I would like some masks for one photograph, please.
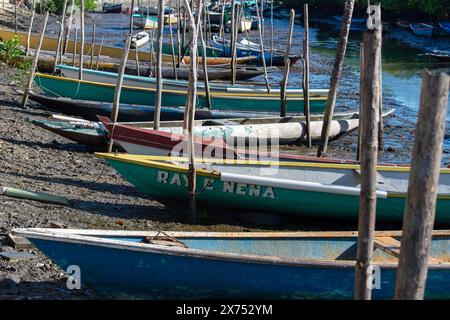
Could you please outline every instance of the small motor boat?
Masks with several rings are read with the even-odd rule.
[[[144,31],[142,31],[138,33],[131,37],[131,42],[130,47],[134,49],[142,47],[144,45],[149,42],[150,38],[148,33]]]

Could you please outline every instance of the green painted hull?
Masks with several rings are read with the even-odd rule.
[[[34,81],[44,91],[46,95],[57,97],[63,97],[84,100],[109,102],[113,102],[115,86],[111,85],[85,81],[80,82],[76,80],[51,76],[36,74]],[[280,100],[274,95],[270,96],[251,97],[241,94],[217,93],[212,96],[212,109],[223,110],[257,111],[266,112],[279,112],[280,108]],[[155,89],[144,89],[132,87],[122,87],[120,103],[143,105],[154,105],[155,101]],[[186,101],[186,93],[183,91],[163,91],[162,98],[162,106],[184,106]],[[287,100],[287,108],[288,112],[299,113],[303,113],[303,97],[295,97]],[[321,113],[325,110],[326,97],[315,100],[311,100],[311,112],[316,113]],[[198,108],[207,107],[207,100],[201,92],[198,96]]]
[[[236,184],[233,192],[224,192],[224,182],[217,178],[197,174],[197,198],[198,205],[213,208],[219,207],[242,211],[265,212],[283,215],[292,215],[304,217],[334,219],[353,221],[357,221],[359,210],[359,196],[289,189],[273,187],[273,198],[272,192],[262,185],[259,196],[252,194],[249,185],[239,191]],[[107,162],[117,170],[122,176],[139,190],[153,198],[164,203],[188,204],[187,175],[176,170],[166,168],[162,169],[106,158]],[[405,204],[405,198],[377,198],[377,221],[381,222],[402,223]],[[450,200],[438,200],[436,210],[436,225],[450,225]],[[158,182],[158,175],[162,171],[168,173],[167,183]],[[207,183],[214,188],[204,188]],[[180,179],[176,177],[177,173]]]

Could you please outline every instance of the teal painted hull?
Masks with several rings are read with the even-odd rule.
[[[37,74],[34,80],[37,85],[49,96],[70,98],[84,100],[109,102],[113,102],[114,98],[114,85],[102,84],[91,82],[55,77]],[[266,112],[279,112],[280,108],[280,100],[276,95],[266,96],[262,95],[258,97],[249,97],[242,94],[222,93],[218,93],[211,96],[212,104],[212,109],[223,110],[257,111]],[[120,102],[128,104],[149,105],[155,105],[155,90],[151,89],[143,89],[131,87],[122,87]],[[162,98],[162,106],[184,106],[186,101],[186,93],[183,91],[163,91]],[[288,112],[297,113],[303,113],[304,102],[302,97],[288,98],[287,107]],[[318,99],[316,100],[311,100],[310,108],[312,113],[323,113],[327,99]],[[207,107],[207,100],[204,95],[198,94],[198,108]]]
[[[351,221],[357,221],[359,212],[359,195],[351,195],[321,192],[287,189],[274,186],[270,188],[265,186],[241,185],[235,183],[231,186],[217,178],[197,174],[197,203],[207,208],[215,208],[219,207],[241,211],[264,212],[282,215],[290,215],[301,217],[335,219]],[[188,204],[189,197],[187,183],[187,175],[173,169],[159,169],[148,166],[107,158],[107,162],[117,170],[122,176],[139,190],[153,198],[167,204]],[[383,222],[402,223],[406,198],[400,197],[377,198],[377,221]],[[436,212],[436,225],[450,225],[450,199],[442,199],[437,201]],[[163,182],[159,182],[161,174],[168,177]]]

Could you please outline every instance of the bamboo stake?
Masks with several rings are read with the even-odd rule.
[[[358,135],[358,139],[356,157],[356,161],[360,161],[361,138],[361,121],[362,113],[361,104],[362,100],[360,96],[359,111],[359,118]],[[363,71],[364,57],[364,44],[360,42],[360,95],[362,94],[362,90],[363,82],[362,82],[364,70]],[[380,114],[382,115],[381,111]]]
[[[158,1],[158,47],[156,69],[156,90],[155,101],[154,124],[154,130],[159,130],[160,120],[160,116],[162,93],[162,51],[163,39],[164,7],[165,0]]]
[[[172,26],[172,22],[170,16],[169,17],[169,32],[171,47],[172,65],[173,71],[173,75],[176,80],[177,78],[177,74],[175,58],[175,52],[174,43]]]
[[[231,11],[232,9],[231,18],[231,31],[230,38],[231,36],[230,47],[231,67],[231,84],[234,85],[234,76],[233,78],[235,64],[234,62],[236,59],[236,47],[235,43],[236,43],[235,35],[236,21],[235,23],[236,16],[235,18],[236,5],[235,0],[232,0],[231,5]]]
[[[281,100],[280,117],[285,117],[286,115],[286,106],[287,102],[286,98],[286,93],[289,74],[290,64],[290,59],[289,59],[292,42],[293,31],[295,15],[295,11],[291,8],[290,17],[290,23],[289,28],[288,39],[286,47],[285,58],[285,67],[283,79],[281,88],[280,92]]]
[[[338,88],[342,71],[349,33],[355,0],[346,0],[338,44],[334,64],[330,81],[330,87],[327,99],[327,104],[324,117],[321,135],[321,139],[318,150],[317,155],[319,157],[325,156],[327,149],[329,137],[329,133],[333,116],[337,93]]]
[[[74,38],[73,47],[73,53],[72,66],[75,67],[76,63],[77,44],[77,34],[78,28],[77,30],[75,26]]]
[[[111,116],[113,123],[113,128],[111,134],[111,138],[108,145],[108,153],[112,152],[113,143],[114,143],[113,137],[114,127],[118,117],[119,112],[120,100],[121,92],[123,83],[123,79],[125,72],[131,41],[131,34],[127,34],[127,36],[120,65],[119,71],[115,88],[113,104]]]
[[[433,74],[426,70],[422,74],[422,83],[419,116],[416,131],[416,137],[413,150],[409,180],[407,202],[403,222],[403,228],[396,285],[395,299],[404,300],[423,300],[427,276],[433,226],[435,215],[441,158],[448,102],[448,93],[450,82],[450,77],[444,73],[437,73]]]
[[[96,24],[94,22],[93,26],[91,48],[90,47],[91,51],[90,67],[92,70],[93,66],[95,46],[96,28]]]
[[[104,38],[102,38],[97,54],[96,69],[97,71],[99,68],[99,63],[102,49],[104,41]]]
[[[45,34],[46,27],[48,22],[49,12],[47,11],[45,15],[43,24],[42,26],[40,35],[38,45],[35,51],[33,60],[26,87],[23,97],[22,102],[22,108],[26,108],[28,100],[29,92],[31,89],[34,76],[38,64],[40,52]]]
[[[263,32],[263,28],[261,16],[259,12],[258,5],[258,0],[255,0],[256,9],[258,21],[259,25],[260,23],[259,34],[259,38],[261,54],[261,57],[263,65],[264,73],[264,77],[268,94],[270,94],[271,91],[269,82],[268,78],[266,61],[265,58],[264,45],[263,41],[264,37]],[[262,4],[263,0],[261,0]]]
[[[361,183],[359,215],[358,226],[358,242],[355,273],[355,300],[371,300],[371,290],[373,266],[373,237],[375,228],[376,206],[377,169],[378,147],[378,125],[379,119],[382,115],[379,112],[380,94],[380,70],[379,65],[381,62],[381,30],[376,28],[373,30],[368,30],[363,34],[364,50],[364,61],[362,77],[362,86],[360,94],[361,104],[361,111],[364,116],[361,119]],[[381,16],[376,17],[381,23]]]
[[[66,54],[68,45],[68,41],[70,37],[70,31],[72,28],[73,17],[74,9],[74,0],[72,0],[71,5],[71,9],[69,17],[69,21],[68,26],[66,31],[64,47],[63,48],[63,56]]]
[[[27,35],[26,46],[25,56],[28,56],[29,51],[30,47],[30,41],[32,29],[33,24],[35,16],[35,1],[33,0],[32,5],[32,13],[30,21],[30,23]]]
[[[310,126],[311,122],[310,117],[310,103],[309,84],[310,80],[309,47],[309,10],[308,5],[306,2],[304,5],[304,33],[303,52],[304,68],[303,72],[304,76],[303,85],[304,107],[304,112],[306,120],[306,134],[307,144],[310,149],[312,145],[310,131]]]
[[[66,12],[67,0],[64,0],[63,7],[63,9],[60,22],[60,27],[58,39],[57,46],[55,54],[55,61],[53,69],[53,73],[57,72],[56,71],[56,67],[59,61],[60,55],[60,51],[62,43],[62,39],[64,31],[64,21]]]
[[[204,77],[205,90],[207,102],[207,109],[211,109],[212,106],[211,101],[211,97],[210,92],[208,75],[206,53],[206,46],[201,26],[199,29],[199,36],[201,40],[202,50],[202,58],[203,56],[202,62]]]
[[[85,12],[84,5],[84,0],[80,0],[80,25],[81,23],[80,29],[81,27],[80,34],[80,42],[81,40],[80,49],[80,55],[79,76],[79,80],[83,80],[84,57],[84,40],[85,42],[84,35],[84,30],[85,26],[84,21],[84,16]]]

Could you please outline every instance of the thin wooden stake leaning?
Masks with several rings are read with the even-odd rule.
[[[263,28],[264,29],[263,23],[264,23],[262,18],[261,17],[258,7],[258,0],[255,1],[255,2],[258,21],[260,26],[258,29],[259,33],[259,38],[261,54],[262,64],[263,62],[264,76],[267,91],[270,95],[271,90],[268,78],[266,60],[265,61],[264,42]],[[263,0],[261,0],[261,3],[263,3]]]
[[[123,83],[123,79],[125,72],[131,41],[131,34],[127,34],[127,36],[120,65],[119,71],[115,88],[113,104],[111,116],[111,120],[113,121],[113,128],[111,132],[111,138],[109,142],[108,148],[108,152],[112,152],[113,142],[114,144],[113,138],[114,126],[117,121],[118,116],[119,112],[120,100],[121,92]]]
[[[96,29],[96,25],[97,24],[93,23],[92,39],[91,46],[91,51],[90,66],[91,70],[93,68],[94,56],[95,51],[95,47]]]
[[[346,0],[345,5],[344,12],[341,25],[341,29],[334,63],[330,82],[330,86],[327,100],[327,104],[324,117],[320,143],[317,154],[318,157],[322,157],[326,155],[329,137],[329,133],[333,116],[340,79],[343,67],[344,60],[348,39],[351,22],[355,1],[356,0]]]
[[[35,1],[33,0],[32,5],[32,13],[29,27],[27,35],[26,45],[26,49],[25,54],[27,57],[29,52],[30,46],[30,41],[33,24],[35,16]]]
[[[45,15],[39,39],[38,45],[36,49],[28,79],[25,91],[23,96],[22,103],[22,108],[26,108],[27,103],[29,94],[29,92],[31,89],[34,76],[38,64],[40,52],[45,34],[45,33],[46,28],[48,20],[49,14],[48,10],[45,14]]]
[[[162,54],[163,36],[164,12],[164,8],[165,0],[160,0],[158,3],[158,39],[157,52],[156,75],[156,92],[154,104],[155,105],[154,120],[154,130],[159,130],[160,122],[161,103],[162,97],[162,88],[163,84],[162,79]]]
[[[422,76],[422,84],[419,115],[416,132],[416,137],[413,150],[409,180],[407,200],[404,217],[395,294],[395,299],[406,300],[423,300],[428,269],[433,226],[434,225],[440,167],[448,104],[448,93],[450,81],[449,76],[443,73],[433,74],[425,70]]]
[[[230,38],[231,36],[230,47],[231,67],[230,72],[231,70],[231,84],[234,85],[234,76],[233,78],[235,64],[234,62],[236,59],[236,44],[235,46],[236,41],[235,34],[236,34],[235,30],[236,26],[236,21],[235,23],[236,17],[236,5],[235,0],[232,0],[231,5],[231,11],[232,9],[231,17],[231,31]]]
[[[201,40],[202,50],[202,62],[204,77],[205,90],[207,102],[207,108],[211,110],[212,105],[211,104],[211,98],[209,84],[208,74],[207,65],[207,61],[206,56],[207,58],[205,40],[204,40],[202,28],[200,26],[199,31],[199,36]]]
[[[378,127],[379,119],[382,115],[379,114],[380,92],[380,81],[381,45],[381,30],[376,28],[373,30],[368,30],[363,34],[364,49],[362,89],[360,94],[362,115],[361,120],[361,182],[360,201],[358,225],[358,241],[355,274],[355,300],[370,300],[372,291],[373,265],[374,236],[376,211],[377,169],[376,170],[378,155]],[[381,23],[381,15],[377,18]]]
[[[281,88],[280,93],[281,99],[280,116],[285,118],[286,114],[287,95],[286,93],[289,74],[290,64],[290,58],[289,60],[292,41],[293,31],[295,15],[295,10],[291,9],[290,16],[290,23],[289,28],[288,39],[286,47],[285,58],[284,57],[285,62],[285,66],[283,79]]]

